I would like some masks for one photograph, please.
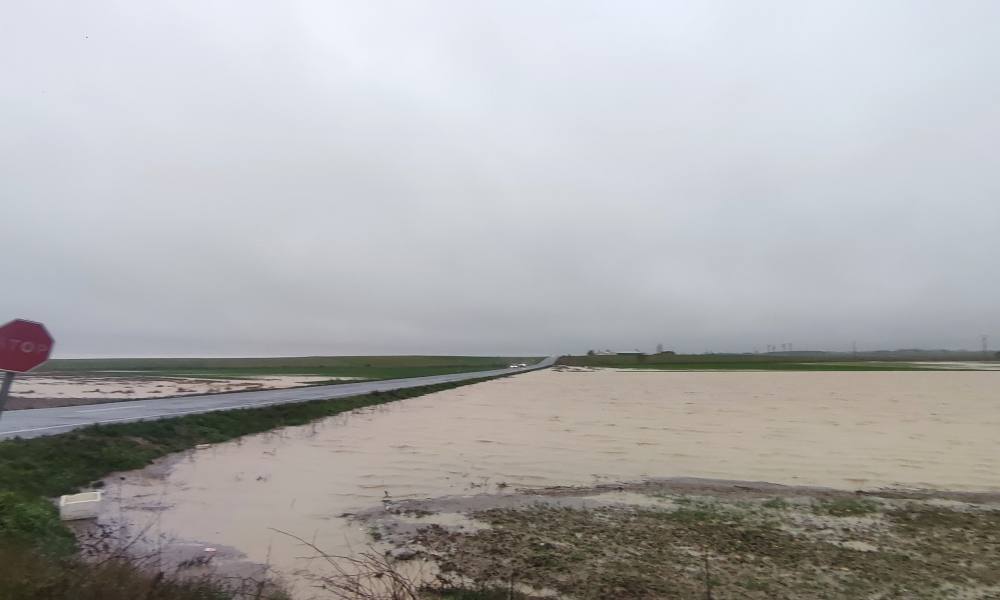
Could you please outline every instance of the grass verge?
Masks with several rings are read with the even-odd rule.
[[[7,600],[231,600],[289,600],[288,595],[266,582],[236,581],[209,576],[191,577],[177,577],[144,569],[129,560],[117,559],[96,563],[83,561],[75,557],[52,557],[14,545],[0,545],[0,598]]]

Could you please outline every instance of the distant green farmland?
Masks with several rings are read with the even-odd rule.
[[[541,357],[422,356],[340,356],[335,357],[241,358],[125,358],[103,359],[53,359],[35,372],[40,374],[122,376],[233,378],[275,375],[303,375],[376,379],[389,379],[469,372],[507,367],[513,363],[535,363]]]
[[[922,357],[918,359],[878,358],[855,358],[849,355],[839,355],[817,356],[811,353],[800,356],[778,356],[763,354],[721,354],[687,355],[663,353],[644,355],[600,355],[563,356],[557,361],[559,365],[602,368],[618,368],[660,370],[765,370],[788,371],[887,371],[940,370],[942,368],[920,362],[940,362],[960,360],[952,357],[947,359]],[[996,363],[983,363],[988,365]]]

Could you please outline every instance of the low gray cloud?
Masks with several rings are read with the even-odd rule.
[[[4,284],[0,314],[44,320],[57,336],[60,355],[244,355],[370,353],[508,353],[665,346],[683,351],[738,350],[791,341],[796,348],[975,347],[982,332],[999,339],[1000,174],[995,163],[1000,130],[1000,4],[993,2],[766,2],[102,2],[29,2],[5,7],[0,40],[0,187]]]

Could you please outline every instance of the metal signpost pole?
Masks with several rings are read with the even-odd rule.
[[[0,386],[0,419],[2,419],[3,412],[9,393],[12,384],[16,374],[12,371],[5,371],[3,382]]]

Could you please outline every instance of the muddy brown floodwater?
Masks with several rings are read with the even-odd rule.
[[[300,557],[309,554],[296,542],[272,529],[292,532],[335,554],[351,554],[371,543],[366,530],[342,515],[403,499],[506,492],[520,488],[603,483],[680,476],[748,480],[849,489],[895,487],[1000,492],[1000,400],[997,396],[1000,372],[563,372],[546,370],[455,389],[335,417],[310,425],[256,435],[172,457],[145,470],[109,478],[105,521],[116,521],[176,540],[239,549],[248,561],[270,564],[293,584],[301,597],[310,597],[311,562]]]

